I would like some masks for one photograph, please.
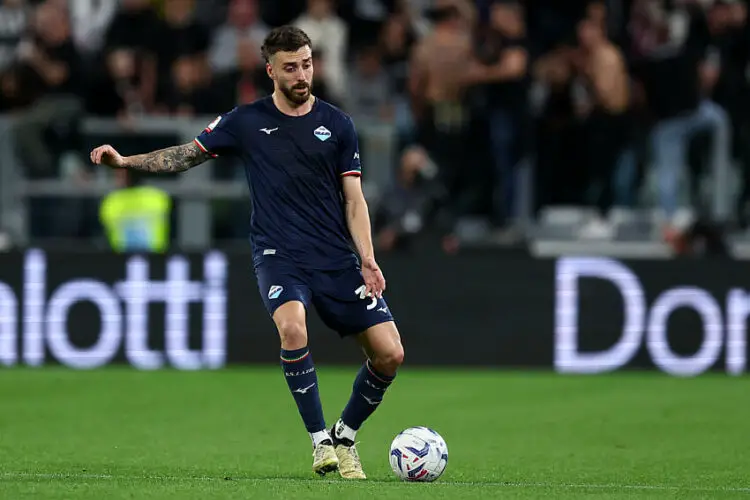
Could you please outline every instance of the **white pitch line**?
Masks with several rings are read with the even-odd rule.
[[[78,473],[41,473],[19,472],[0,472],[0,476],[4,479],[67,479],[124,480],[199,481],[212,481],[271,482],[312,481],[333,484],[367,485],[367,483],[390,484],[403,484],[397,481],[370,480],[362,483],[349,483],[339,480],[328,480],[320,478],[263,478],[231,477],[227,479],[217,476],[175,476],[121,475]],[[531,482],[484,482],[438,481],[430,484],[432,487],[439,486],[464,486],[510,488],[534,488],[587,489],[636,490],[698,492],[750,493],[750,487],[699,487],[668,485],[625,484],[586,484]]]

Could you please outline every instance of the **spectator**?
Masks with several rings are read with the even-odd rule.
[[[688,142],[700,130],[711,131],[714,140],[711,156],[711,169],[714,177],[713,210],[714,219],[720,222],[727,222],[731,209],[728,178],[729,162],[729,118],[721,107],[704,97],[718,69],[718,60],[711,56],[709,33],[704,12],[697,5],[677,6],[667,9],[662,5],[644,1],[635,2],[631,25],[634,53],[638,60],[637,73],[645,88],[649,108],[656,121],[651,137],[654,166],[658,175],[660,205],[666,217],[663,234],[670,242],[679,237],[682,227],[678,211],[678,183],[685,165]]]
[[[222,112],[214,106],[210,91],[205,84],[205,80],[201,75],[201,64],[197,58],[190,56],[182,56],[174,62],[170,81],[170,88],[165,97],[164,105],[166,113],[177,116],[189,117],[197,115],[203,116]]]
[[[455,247],[455,237],[451,235],[457,218],[468,213],[474,196],[473,191],[479,188],[470,181],[480,164],[471,148],[466,148],[471,138],[470,130],[471,118],[466,95],[469,76],[455,68],[465,68],[472,55],[471,18],[463,12],[455,2],[448,0],[440,3],[429,13],[435,24],[432,32],[421,40],[414,50],[409,81],[409,91],[413,112],[417,125],[417,140],[425,148],[438,166],[440,178],[452,196],[441,219],[445,233],[444,246],[452,251]]]
[[[584,18],[594,23],[608,39],[612,40],[612,36],[610,33],[608,22],[609,18],[607,10],[606,2],[601,0],[594,0],[587,6]]]
[[[392,104],[394,93],[389,80],[388,75],[382,65],[380,54],[377,48],[373,47],[363,48],[358,54],[354,72],[351,79],[347,111],[353,115],[355,119],[371,121],[385,120],[389,119],[393,112]]]
[[[135,50],[121,48],[108,51],[105,61],[106,66],[94,76],[93,88],[87,100],[87,110],[94,115],[116,116],[122,119],[141,115],[146,111],[147,103],[144,97],[145,93],[141,84],[144,78],[143,73],[138,71],[140,61]]]
[[[582,17],[590,0],[534,0],[526,3],[529,7],[528,26],[529,40],[531,44],[530,51],[533,57],[547,53],[556,49],[561,44],[572,44],[575,40],[575,25]]]
[[[116,252],[149,252],[162,253],[168,250],[170,237],[170,217],[172,202],[168,194],[156,188],[141,185],[142,174],[124,169],[118,169],[115,174],[118,188],[103,199],[100,208],[100,220],[112,249]]]
[[[445,232],[444,249],[456,249],[452,231],[458,218],[475,214],[489,217],[496,227],[507,225],[516,217],[515,169],[527,147],[533,145],[537,204],[585,204],[590,191],[598,216],[581,230],[579,237],[611,237],[615,232],[606,219],[613,202],[612,179],[618,157],[635,158],[645,167],[647,153],[652,153],[660,208],[669,215],[664,232],[673,241],[679,219],[677,187],[684,163],[706,163],[714,179],[713,218],[727,223],[733,204],[727,191],[731,137],[745,173],[740,202],[750,208],[750,37],[745,0],[531,0],[133,0],[0,0],[0,111],[18,113],[15,145],[30,177],[58,176],[61,171],[72,171],[69,151],[78,149],[77,121],[83,95],[89,114],[123,117],[163,112],[178,116],[216,114],[267,95],[273,88],[258,50],[271,24],[291,21],[307,31],[313,40],[314,94],[354,114],[362,123],[383,119],[396,126],[397,143],[386,146],[399,176],[417,169],[414,165],[433,162],[446,196],[431,199],[442,204],[436,218]],[[404,206],[399,189],[413,193],[408,181],[396,188],[382,210],[398,212]],[[708,157],[693,155],[696,138],[713,137]],[[51,214],[72,212],[61,202],[48,205]],[[56,231],[61,226],[52,214],[46,223]],[[382,146],[362,133],[368,149]]]
[[[24,41],[20,49],[20,84],[39,96],[30,109],[19,117],[14,133],[19,156],[33,176],[54,175],[56,162],[47,133],[54,129],[58,131],[57,144],[66,144],[75,131],[69,127],[75,124],[82,110],[81,94],[85,88],[79,55],[72,40],[67,12],[53,3],[48,2],[41,5],[35,12],[31,36]]]
[[[207,57],[210,42],[209,31],[194,18],[195,0],[164,0],[164,18],[159,24],[156,35],[152,40],[152,50],[156,54],[158,82],[157,87],[157,100],[160,110],[164,109],[165,101],[171,91],[170,76],[173,72],[174,62],[183,57],[194,57],[200,69],[200,75],[207,78],[210,74]]]
[[[2,0],[0,3],[0,73],[5,71],[16,62],[20,43],[27,27],[29,18],[29,9],[24,0]]]
[[[68,3],[72,27],[73,39],[79,51],[86,56],[98,53],[102,48],[105,41],[106,31],[117,11],[117,3],[113,1],[87,0],[75,0]]]
[[[614,201],[613,187],[615,170],[627,143],[629,128],[628,116],[629,102],[629,81],[624,59],[619,49],[606,38],[603,22],[593,19],[584,19],[579,24],[578,32],[580,51],[577,55],[579,67],[580,79],[586,94],[585,103],[578,111],[579,116],[585,120],[584,128],[585,152],[589,181],[597,192],[596,200],[597,216],[588,224],[582,228],[581,236],[585,238],[612,238],[614,227],[606,220]]]
[[[209,62],[212,70],[218,76],[236,71],[239,67],[240,51],[247,50],[246,58],[250,53],[254,51],[256,59],[252,65],[263,67],[263,62],[260,56],[260,48],[269,29],[258,17],[258,9],[257,0],[231,0],[226,21],[223,25],[219,27],[214,35],[209,54]]]
[[[573,67],[569,47],[563,45],[537,59],[533,68],[535,84],[534,95],[538,115],[534,127],[536,157],[535,162],[535,212],[544,206],[565,205],[581,205],[584,201],[583,193],[586,187],[585,169],[581,168],[581,161],[579,157],[580,133],[574,120],[574,109],[572,97],[573,79]]]
[[[437,203],[444,195],[440,186],[436,181],[437,169],[421,146],[411,146],[405,150],[400,160],[400,167],[394,183],[387,192],[385,198],[388,202],[380,204],[374,218],[375,243],[379,251],[388,251],[405,248],[413,237],[420,233],[430,221]]]
[[[383,25],[387,21],[389,14],[396,8],[395,0],[351,0],[347,2],[339,2],[340,9],[339,9],[347,23],[351,35],[349,40],[352,53],[357,53],[362,49],[377,43],[378,37]]]
[[[237,67],[232,70],[223,72],[214,77],[214,95],[217,107],[222,110],[230,109],[238,105],[248,103],[266,94],[270,94],[273,90],[273,83],[268,76],[258,48],[252,40],[244,37],[236,40],[237,46],[235,50]]]
[[[394,14],[386,22],[381,33],[379,46],[382,57],[382,63],[388,76],[389,85],[394,91],[393,105],[394,119],[398,137],[398,152],[414,140],[414,122],[409,105],[408,94],[409,60],[410,52],[416,40],[408,21],[407,14]]]
[[[251,102],[272,89],[272,83],[266,74],[265,65],[260,53],[260,48],[269,28],[258,18],[258,5],[256,0],[231,0],[225,23],[218,30],[213,39],[209,55],[209,62],[214,73],[214,99],[217,110],[230,109],[236,105]]]
[[[742,176],[744,180],[738,200],[738,217],[742,225],[746,226],[750,220],[750,85],[746,76],[750,58],[750,29],[747,22],[747,5],[741,1],[719,0],[710,7],[708,13],[708,22],[710,34],[714,44],[718,49],[721,61],[721,72],[711,95],[712,99],[727,111],[731,121],[733,134],[733,152],[737,157],[742,169]]]
[[[308,0],[306,12],[293,23],[307,33],[313,45],[313,49],[321,50],[326,71],[325,81],[335,99],[341,102],[345,100],[347,91],[346,55],[349,33],[347,25],[335,13],[333,9],[332,0]]]
[[[21,42],[29,24],[32,11],[25,0],[0,0],[0,112],[5,112],[18,110],[30,105],[34,98],[33,92],[22,84],[18,63]]]
[[[98,91],[93,94],[94,102],[94,111],[98,114],[114,114],[126,111],[132,112],[151,111],[155,103],[157,76],[156,60],[152,44],[148,42],[154,39],[158,28],[158,20],[147,0],[123,0],[106,33],[102,69],[96,77],[98,81]]]
[[[338,107],[343,107],[343,105],[333,94],[328,83],[327,72],[327,67],[325,64],[325,58],[322,51],[314,49],[312,53],[312,57],[315,79],[314,77],[313,88],[316,96],[323,100],[328,102]],[[264,80],[267,82],[271,82],[264,73]],[[272,84],[268,91],[269,95],[272,91]]]
[[[151,7],[148,0],[121,0],[120,6],[107,30],[105,37],[105,50],[109,51],[126,48],[143,50],[148,48],[147,41],[151,40],[155,34],[158,27],[158,21],[155,13]]]
[[[502,226],[516,215],[514,208],[515,200],[516,168],[524,152],[524,127],[526,123],[528,96],[528,51],[526,45],[523,9],[517,0],[495,0],[490,9],[489,27],[481,34],[478,50],[479,61],[484,65],[477,69],[478,75],[475,81],[485,87],[487,97],[490,140],[494,162],[493,220],[497,226]]]
[[[416,37],[420,38],[430,32],[431,28],[431,24],[427,17],[428,12],[433,5],[433,0],[397,0],[395,6],[394,13],[403,18],[405,22],[414,33]]]
[[[400,95],[406,95],[409,70],[409,56],[417,37],[412,32],[407,19],[404,15],[397,14],[390,17],[384,25],[380,36],[379,45],[380,57],[394,92]]]

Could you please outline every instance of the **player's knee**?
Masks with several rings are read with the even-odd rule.
[[[403,364],[404,358],[404,350],[401,344],[399,344],[396,349],[392,352],[388,362],[393,366],[394,370],[399,368]]]
[[[402,364],[404,359],[404,351],[402,346],[399,344],[389,348],[388,350],[376,354],[375,359],[373,363],[378,370],[387,375],[394,375]]]
[[[307,334],[304,321],[296,319],[281,320],[276,327],[278,327],[282,348],[288,350],[293,350],[302,348],[307,345]]]

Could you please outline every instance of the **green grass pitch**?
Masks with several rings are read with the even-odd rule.
[[[209,372],[138,372],[124,367],[82,372],[57,368],[0,370],[0,499],[231,499],[428,498],[432,499],[493,498],[750,498],[750,384],[747,378],[732,378],[719,374],[690,379],[676,379],[654,373],[628,373],[588,377],[559,376],[553,373],[403,369],[381,407],[359,432],[359,450],[369,479],[364,482],[345,482],[336,475],[319,478],[311,474],[311,445],[278,367],[263,367]],[[413,425],[427,425],[439,431],[448,443],[450,458],[445,475],[434,484],[405,484],[394,479],[388,464],[389,443],[400,430]],[[320,366],[318,371],[327,422],[334,422],[346,401],[356,369]]]

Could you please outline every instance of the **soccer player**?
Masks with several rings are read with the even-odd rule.
[[[92,163],[152,172],[182,172],[218,156],[236,156],[243,161],[252,198],[251,238],[253,261],[261,296],[280,334],[282,371],[313,444],[313,471],[322,475],[338,469],[343,478],[366,479],[355,445],[356,432],[378,406],[404,358],[400,336],[383,295],[387,283],[374,257],[368,208],[361,187],[361,167],[357,133],[349,115],[312,95],[313,71],[310,39],[301,29],[285,25],[270,32],[262,47],[267,73],[274,83],[273,95],[238,107],[214,120],[193,142],[141,155],[123,157],[110,145],[99,146],[91,152]],[[305,309],[313,305],[326,325],[342,336],[355,335],[367,357],[355,380],[352,393],[338,421],[329,429],[325,425],[314,364],[308,345]]]

